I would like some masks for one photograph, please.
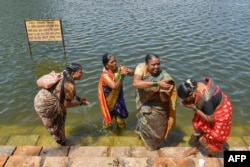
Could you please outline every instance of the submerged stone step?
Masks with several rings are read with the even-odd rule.
[[[28,146],[32,146],[36,145],[37,141],[38,141],[39,135],[14,135],[10,136],[10,137],[7,142],[6,145],[19,146],[23,146],[27,145]]]

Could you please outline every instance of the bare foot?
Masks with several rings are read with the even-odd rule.
[[[195,147],[189,149],[185,151],[184,151],[183,155],[186,157],[190,156],[191,155],[197,154],[198,153],[198,149]]]

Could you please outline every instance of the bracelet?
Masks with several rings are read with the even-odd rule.
[[[124,79],[124,75],[120,75],[120,76],[119,80],[123,80]]]
[[[202,134],[199,132],[194,132],[193,135],[196,136],[200,136]]]
[[[158,82],[157,81],[153,81],[153,86],[156,87],[158,86]]]
[[[83,103],[82,100],[79,104],[80,106],[84,104]]]
[[[193,109],[194,112],[196,112],[200,110],[195,106]]]

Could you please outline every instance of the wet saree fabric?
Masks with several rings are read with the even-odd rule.
[[[73,82],[68,82],[64,84],[62,79],[56,86],[48,90],[46,89],[41,89],[37,94],[35,97],[34,102],[34,107],[37,113],[41,119],[44,125],[54,139],[54,140],[60,144],[63,144],[65,140],[65,127],[66,113],[66,109],[63,104],[64,103],[64,99],[71,100],[74,98],[75,94],[75,87]]]
[[[161,102],[159,92],[155,89],[160,89],[157,87],[150,87],[152,88],[140,89],[136,89],[136,106],[138,111],[137,116],[137,122],[135,131],[141,138],[144,142],[148,150],[154,150],[159,149],[162,143],[167,136],[166,132],[167,133],[170,129],[174,127],[176,118],[176,91],[175,86],[170,96],[170,100],[167,102]],[[166,71],[162,70],[160,74],[156,77],[150,76],[143,76],[143,80],[151,81],[168,80],[172,80],[172,78]],[[141,107],[146,105],[151,107],[151,113],[144,113]]]
[[[105,70],[103,70],[102,74],[101,74],[98,86],[98,97],[99,103],[103,117],[103,121],[107,123],[112,123],[112,120],[113,116],[119,117],[122,118],[126,118],[128,117],[128,113],[124,97],[123,89],[122,84],[119,89],[112,89],[106,85],[111,80],[116,81],[119,79],[120,75],[118,72],[114,73],[111,73]]]
[[[195,112],[194,117],[192,121],[193,122],[193,126],[196,131],[201,131],[202,135],[202,137],[200,140],[202,145],[207,148],[207,149],[211,155],[215,155],[221,152],[225,143],[228,139],[230,134],[232,121],[232,106],[230,101],[225,93],[222,93],[223,97],[223,104],[218,108],[214,111],[215,118],[215,122],[213,124],[209,123],[204,120],[196,113]],[[205,81],[207,84],[207,89],[203,91],[203,95],[202,93],[197,100],[199,107],[203,107],[201,106],[207,101],[203,99],[209,99],[208,96],[212,96],[213,94],[208,92],[214,92],[214,83],[210,78],[206,78]]]

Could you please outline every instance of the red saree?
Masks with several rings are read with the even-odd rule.
[[[201,139],[200,140],[201,144],[206,148],[210,154],[217,154],[221,152],[226,141],[228,140],[230,133],[232,121],[232,107],[231,103],[226,94],[222,93],[223,97],[223,104],[218,108],[214,111],[215,118],[215,122],[212,124],[207,122],[196,113],[195,112],[194,117],[192,121],[194,129],[198,131],[201,131],[202,135]],[[208,78],[206,79],[207,83],[207,89],[210,89],[212,85],[213,84],[211,79]],[[198,101],[210,90],[204,90],[203,94],[199,97],[201,98],[196,100]]]

